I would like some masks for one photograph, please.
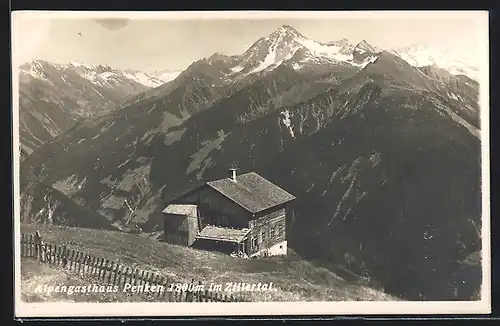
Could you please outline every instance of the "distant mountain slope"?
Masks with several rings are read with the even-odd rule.
[[[49,224],[89,228],[93,228],[111,230],[117,230],[105,217],[93,211],[83,207],[59,191],[50,186],[45,185],[32,176],[28,173],[24,173],[22,176],[23,191],[20,197],[20,214],[22,223],[28,223]]]
[[[55,64],[46,61],[36,60],[20,66],[19,103],[20,143],[23,156],[29,154],[36,148],[50,140],[71,127],[77,122],[118,106],[134,95],[142,92],[154,86],[160,85],[162,81],[150,78],[138,72],[122,72],[107,66],[86,65],[76,62],[66,65]]]
[[[127,103],[123,109],[89,121],[33,153],[21,166],[21,172],[31,171],[41,180],[59,190],[72,199],[114,221],[140,223],[146,232],[161,229],[161,212],[165,200],[202,181],[224,177],[232,164],[237,163],[241,173],[255,170],[297,196],[295,221],[290,221],[290,246],[306,256],[320,259],[326,264],[337,263],[344,264],[381,282],[391,292],[409,299],[446,300],[470,299],[476,293],[481,280],[480,264],[467,265],[468,257],[480,251],[480,236],[477,231],[481,221],[479,110],[477,103],[478,85],[465,76],[449,74],[434,67],[416,67],[388,51],[373,53],[369,45],[361,43],[356,51],[345,42],[326,45],[307,42],[285,25],[276,32],[259,40],[241,56],[226,56],[219,54],[197,61],[171,82],[143,93]],[[295,51],[313,52],[332,61],[328,69],[315,72],[293,68]],[[262,66],[271,52],[277,59],[258,72],[254,69]]]

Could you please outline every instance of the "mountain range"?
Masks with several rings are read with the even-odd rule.
[[[161,230],[161,210],[169,198],[204,181],[224,177],[229,167],[237,164],[239,173],[254,171],[296,195],[295,218],[289,222],[289,246],[304,256],[320,260],[325,264],[342,264],[383,284],[387,292],[412,300],[468,300],[478,294],[481,281],[480,253],[481,199],[481,163],[478,82],[461,71],[444,68],[435,62],[408,62],[410,50],[396,52],[376,48],[365,41],[352,46],[347,39],[326,43],[318,42],[304,36],[290,26],[286,25],[258,40],[243,54],[230,56],[219,53],[196,61],[172,80],[153,88],[128,79],[121,79],[111,88],[117,92],[134,89],[135,95],[118,102],[111,102],[115,93],[111,92],[102,102],[92,99],[84,112],[99,112],[113,104],[113,109],[92,117],[58,134],[57,138],[37,146],[21,164],[21,220],[42,223],[54,222],[53,207],[58,207],[59,215],[74,217],[58,223],[88,227],[88,220],[99,221],[96,227],[116,228],[125,232],[153,232]],[[31,109],[19,108],[34,115],[45,107],[35,102]],[[55,94],[65,94],[65,88],[56,83],[50,90]],[[82,109],[64,106],[72,115]],[[48,66],[41,72],[51,76],[53,69]],[[72,87],[81,90],[87,82]],[[27,130],[34,124],[26,120]]]
[[[150,74],[134,70],[121,71],[105,65],[92,65],[74,62],[65,65],[53,63],[41,60],[35,60],[24,64],[20,68],[19,82],[20,142],[22,158],[29,154],[36,148],[53,139],[73,126],[97,114],[104,114],[122,104],[130,97],[170,81],[178,72],[161,71]]]

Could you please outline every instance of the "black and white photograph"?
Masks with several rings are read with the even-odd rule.
[[[79,12],[21,11],[12,13],[14,208],[16,317],[119,316],[397,314],[490,313],[489,110],[489,68],[488,11],[452,11],[196,12]]]

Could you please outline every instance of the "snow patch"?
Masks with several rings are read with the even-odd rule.
[[[344,49],[342,46],[332,45],[328,45],[322,44],[316,41],[306,38],[299,38],[296,40],[305,47],[313,54],[319,56],[326,56],[331,59],[339,61],[347,61],[352,60],[352,54],[348,54],[342,53]]]
[[[73,61],[69,64],[77,68],[84,68],[90,70],[91,70],[97,67],[95,65],[87,64],[82,63],[77,61]]]
[[[168,71],[157,71],[153,73],[150,73],[151,76],[165,83],[169,82],[175,79],[179,76],[182,71],[181,70],[177,71],[172,71],[166,70]]]
[[[291,123],[290,115],[291,117],[289,110],[286,110],[281,113],[283,116],[282,120],[283,124],[287,127],[289,131],[291,136],[295,138],[295,136]]]
[[[237,73],[243,70],[244,68],[244,67],[237,65],[239,66],[236,66],[232,68],[231,67],[231,71],[234,73]]]
[[[157,78],[149,76],[146,74],[141,72],[131,73],[129,72],[124,74],[127,78],[143,85],[149,87],[157,87],[163,84],[165,82]]]
[[[276,64],[276,53],[274,48],[270,49],[270,50],[265,58],[251,73],[256,73],[261,71],[272,65]]]
[[[370,56],[361,63],[361,68],[363,68],[367,66],[367,65],[375,62],[378,58],[378,56]]]
[[[448,96],[453,99],[458,101],[460,99],[453,93],[448,93]]]
[[[106,80],[107,79],[114,75],[114,73],[112,72],[105,72],[100,74],[99,73],[99,77],[100,77]]]
[[[44,68],[42,64],[36,61],[35,61],[30,64],[29,69],[21,69],[20,73],[24,73],[27,74],[36,79],[45,80],[43,81],[48,81],[48,79],[45,72],[44,73]]]

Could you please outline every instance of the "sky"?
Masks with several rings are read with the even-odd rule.
[[[419,44],[442,48],[473,57],[487,35],[487,16],[484,12],[440,13],[380,13],[371,15],[367,13],[353,14],[323,12],[319,14],[310,13],[306,16],[296,13],[224,13],[191,13],[163,16],[157,12],[152,14],[110,13],[103,12],[86,14],[60,13],[19,12],[13,15],[13,56],[18,64],[37,59],[64,64],[74,61],[92,64],[106,64],[118,69],[137,69],[149,72],[160,70],[182,70],[198,59],[220,52],[228,55],[241,54],[258,39],[271,33],[282,25],[289,24],[305,36],[318,41],[327,42],[346,38],[353,44],[363,40],[379,48],[390,49]]]

